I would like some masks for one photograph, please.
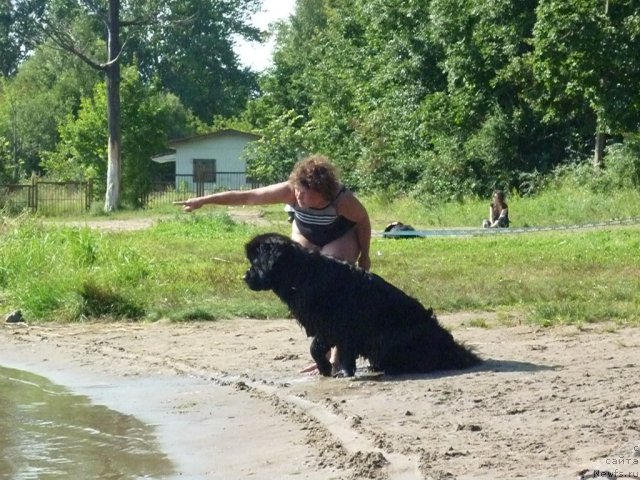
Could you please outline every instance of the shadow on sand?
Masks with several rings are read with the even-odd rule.
[[[553,371],[561,369],[562,366],[537,364],[529,362],[510,360],[484,359],[481,364],[471,368],[462,370],[445,370],[422,374],[385,375],[383,372],[376,372],[366,367],[358,370],[356,374],[355,380],[370,381],[392,381],[428,379],[434,379],[479,373],[482,372],[505,373],[526,372],[531,373],[545,371]]]

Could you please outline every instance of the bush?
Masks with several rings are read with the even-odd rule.
[[[604,168],[594,167],[589,161],[575,162],[560,166],[555,169],[551,180],[555,186],[560,188],[565,187],[586,188],[595,193],[607,193],[615,190],[634,189],[640,187],[640,143],[630,142],[622,144],[616,144],[608,148]]]
[[[640,187],[640,134],[635,139],[631,139],[625,143],[613,145],[607,149],[607,156],[605,156],[607,177],[610,183],[610,188],[636,188]]]

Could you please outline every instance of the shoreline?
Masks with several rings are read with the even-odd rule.
[[[314,479],[329,478],[325,474],[316,476],[303,475],[298,466],[285,472],[269,466],[270,458],[260,459],[256,465],[245,461],[247,448],[257,450],[270,438],[264,438],[244,421],[236,419],[249,419],[264,406],[260,400],[248,401],[244,395],[238,395],[233,386],[220,386],[217,381],[205,378],[201,375],[183,373],[161,369],[155,372],[138,373],[139,367],[123,367],[119,365],[111,372],[108,364],[90,360],[79,362],[70,359],[58,346],[27,344],[4,343],[0,356],[0,366],[26,371],[46,378],[76,394],[88,397],[94,405],[102,405],[119,413],[133,416],[154,429],[160,448],[174,465],[176,472],[169,478],[227,480],[234,478],[295,478]],[[274,421],[258,422],[259,430],[272,433],[264,437],[292,436],[287,425],[283,426]],[[289,453],[303,459],[308,453],[303,449],[292,449]],[[290,441],[303,443],[302,435]],[[269,417],[273,412],[265,412]]]
[[[197,446],[209,440],[210,432],[206,416],[198,411],[180,410],[180,404],[186,404],[183,391],[207,392],[211,387],[195,379],[158,375],[127,377],[112,375],[89,366],[65,364],[54,358],[47,350],[29,350],[13,345],[4,345],[0,358],[0,365],[6,367],[30,372],[46,378],[76,394],[88,397],[92,404],[102,405],[119,413],[133,416],[153,428],[161,450],[168,456],[176,470],[176,477],[191,479],[206,478],[215,468],[206,455],[194,454],[200,450]],[[215,393],[208,392],[212,398]]]
[[[633,464],[613,465],[610,459],[636,460],[640,442],[639,365],[634,360],[640,345],[640,328],[602,324],[545,328],[529,325],[502,326],[491,322],[491,314],[470,312],[440,318],[457,339],[474,348],[485,361],[482,366],[465,371],[401,377],[368,377],[362,374],[351,379],[310,378],[297,372],[309,363],[309,341],[294,321],[235,319],[181,324],[155,323],[3,324],[0,328],[0,364],[41,375],[114,410],[133,415],[156,429],[162,449],[176,465],[176,478],[226,480],[239,478],[328,480],[390,480],[448,478],[466,479],[523,478],[577,478],[581,471],[634,471]]]

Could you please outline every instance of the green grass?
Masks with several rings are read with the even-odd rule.
[[[241,279],[247,266],[242,245],[255,234],[267,231],[289,232],[281,205],[257,208],[272,226],[256,226],[232,221],[224,208],[204,208],[194,215],[164,213],[153,229],[127,232],[102,232],[29,217],[14,219],[0,218],[0,313],[20,308],[29,321],[74,321],[97,318],[182,321],[242,317],[264,318],[288,316],[287,310],[271,292],[251,292]],[[372,241],[372,270],[440,313],[461,311],[498,312],[498,318],[514,318],[539,325],[578,324],[606,321],[622,324],[640,323],[640,226],[632,225],[593,230],[556,231],[472,237],[436,237],[393,240],[375,236]],[[640,196],[633,190],[603,197],[576,193],[574,200],[564,199],[561,192],[551,192],[535,198],[509,199],[515,225],[547,225],[557,223],[579,224],[640,213]],[[487,200],[478,199],[460,203],[426,207],[403,198],[388,203],[376,198],[364,198],[377,232],[391,221],[399,220],[419,228],[477,226],[486,213]],[[551,209],[562,201],[565,208]],[[479,321],[478,326],[489,326],[485,320]]]
[[[640,216],[640,190],[621,190],[604,193],[595,193],[586,188],[567,187],[559,189],[550,189],[531,197],[507,196],[512,227],[571,225],[578,225]],[[410,197],[400,198],[372,197],[364,200],[378,230],[393,221],[400,221],[420,229],[452,227],[480,227],[483,219],[488,217],[490,199],[468,198],[461,202],[451,202],[423,205]]]

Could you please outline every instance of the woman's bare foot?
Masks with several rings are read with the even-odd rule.
[[[339,356],[338,351],[336,347],[332,347],[330,351],[327,354],[327,358],[331,364],[332,368],[331,375],[334,376],[338,373],[339,367]],[[303,373],[309,375],[318,375],[319,371],[316,363],[313,363],[299,371],[299,373]]]
[[[301,369],[299,373],[303,373],[309,375],[318,375],[319,371],[316,363],[313,363],[308,366],[302,369]]]
[[[318,369],[317,364],[314,363],[300,370],[299,373],[307,374],[308,375],[312,376],[320,374]],[[338,367],[337,365],[332,363],[331,367],[332,365],[331,376],[335,376],[338,372]]]

